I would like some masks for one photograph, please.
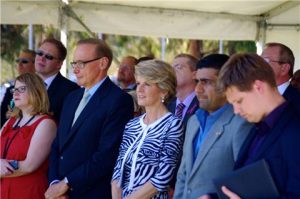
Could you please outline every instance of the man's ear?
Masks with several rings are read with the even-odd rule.
[[[281,66],[280,71],[282,75],[289,75],[289,72],[291,67],[289,63],[283,63],[285,64],[281,64]]]
[[[110,60],[106,57],[102,57],[101,60],[100,68],[103,70],[106,69],[108,69],[109,65],[108,67],[109,61]]]
[[[266,83],[260,80],[255,80],[253,84],[253,90],[254,90],[259,93],[263,93],[265,89],[264,88],[265,84]]]

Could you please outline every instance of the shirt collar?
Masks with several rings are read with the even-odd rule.
[[[287,106],[289,103],[290,102],[286,101],[277,107],[270,113],[260,122],[256,124],[257,127],[260,128],[258,127],[262,124],[260,123],[264,123],[270,128],[268,129],[272,129],[275,125],[279,118],[281,114]]]
[[[177,97],[176,102],[176,106],[181,103],[182,103],[186,106],[184,107],[189,107],[189,106],[193,100],[195,96],[195,92],[190,93],[186,98],[185,98],[183,102],[181,102]]]
[[[277,87],[280,94],[283,95],[283,94],[289,85],[291,83],[288,81],[282,84]]]
[[[90,97],[88,98],[92,97],[97,90],[103,83],[106,79],[108,77],[106,77],[100,81],[93,86],[92,88],[88,89],[88,90],[85,88],[85,92],[87,90],[87,91],[88,92]]]
[[[55,77],[59,74],[57,73],[53,75],[44,80],[44,82],[47,86],[47,90],[48,89],[55,78]]]

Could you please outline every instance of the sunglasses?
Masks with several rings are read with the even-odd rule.
[[[16,61],[16,63],[28,64],[28,63],[32,61],[32,60],[25,58],[18,58],[14,61]]]
[[[21,86],[17,88],[13,88],[10,90],[11,94],[14,94],[16,92],[20,93],[24,93],[26,90],[26,86]]]
[[[49,54],[47,54],[40,50],[37,50],[36,52],[36,56],[37,55],[42,57],[43,56],[48,60],[49,60],[58,59],[53,56]]]

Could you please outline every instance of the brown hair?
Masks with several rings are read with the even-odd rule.
[[[53,38],[47,38],[49,39],[45,39],[42,43],[41,45],[45,43],[50,43],[54,45],[58,51],[60,57],[59,58],[62,62],[66,57],[67,53],[67,49],[66,48],[61,41],[57,40]]]
[[[220,71],[218,79],[217,87],[219,91],[223,92],[227,90],[229,86],[234,86],[238,88],[238,90],[243,91],[250,91],[255,80],[259,80],[263,81],[267,83],[272,87],[276,88],[276,84],[273,70],[261,57],[256,54],[252,53],[246,53],[242,54],[238,54],[232,55],[229,59],[224,65]]]
[[[198,60],[197,58],[189,54],[182,53],[177,55],[176,55],[174,59],[179,58],[187,58],[188,60],[188,65],[189,65],[191,70],[194,71],[196,71],[197,68],[196,67]]]
[[[149,60],[140,62],[136,67],[135,70],[135,76],[139,76],[145,78],[145,80],[149,82],[150,83],[155,83],[161,90],[166,91],[167,91],[167,95],[165,101],[165,103],[167,103],[175,96],[176,92],[176,88],[177,84],[175,72],[172,66],[165,62],[160,60],[154,59],[153,60]]]
[[[108,68],[111,65],[113,57],[113,54],[111,48],[102,40],[94,38],[87,38],[89,39],[84,39],[77,42],[77,45],[86,44],[91,44],[96,46],[95,50],[96,56],[103,57],[107,57],[109,61],[108,64]]]
[[[31,115],[38,114],[49,114],[49,101],[47,92],[43,80],[37,75],[33,73],[24,73],[16,78],[15,82],[18,81],[24,83],[26,86],[29,98],[29,104],[32,105],[32,110]],[[17,117],[21,116],[21,110],[16,107],[15,107],[13,111],[9,116],[13,116]]]
[[[295,58],[291,49],[285,45],[280,43],[272,42],[273,43],[268,43],[265,45],[265,49],[266,48],[278,47],[280,49],[279,56],[279,61],[283,63],[288,63],[290,65],[289,76],[292,77],[293,75],[294,66]]]

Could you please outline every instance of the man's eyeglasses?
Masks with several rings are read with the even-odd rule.
[[[77,66],[79,69],[83,69],[85,66],[85,64],[98,60],[104,57],[99,57],[91,60],[85,61],[79,61],[75,62],[77,61],[70,62],[71,65],[74,70]]]
[[[49,60],[58,59],[53,56],[49,54],[47,54],[40,50],[37,50],[36,52],[36,56],[37,55],[42,57],[43,56],[48,60]]]
[[[281,64],[287,63],[286,62],[278,60],[274,60],[267,58],[263,58],[269,65],[271,62],[275,62]]]
[[[17,63],[28,64],[29,62],[33,62],[33,61],[27,58],[18,58],[15,60]]]
[[[16,92],[20,93],[24,93],[26,90],[26,86],[21,86],[17,88],[13,88],[10,90],[11,94],[14,94]]]

